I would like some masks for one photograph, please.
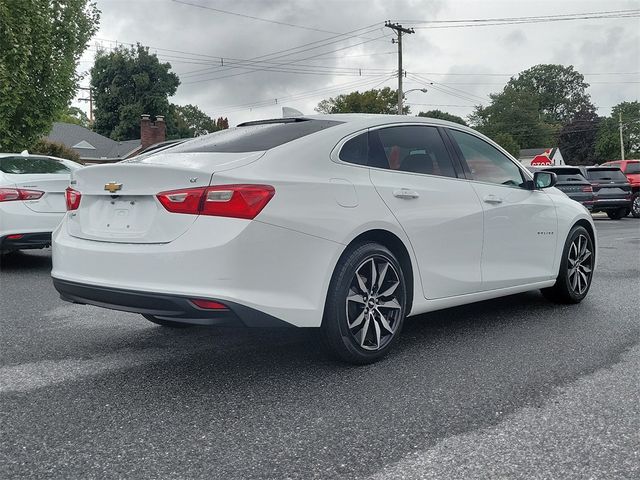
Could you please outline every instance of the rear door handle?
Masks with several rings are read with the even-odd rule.
[[[419,198],[419,194],[415,191],[409,189],[403,188],[401,189],[395,190],[393,191],[393,195],[398,198],[405,199],[414,199]]]
[[[503,200],[495,195],[491,194],[489,194],[483,198],[484,202],[491,204],[499,204],[503,202]]]

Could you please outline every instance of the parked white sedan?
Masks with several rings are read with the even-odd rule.
[[[50,245],[52,232],[62,220],[66,211],[65,202],[65,189],[69,184],[71,172],[82,166],[71,161],[54,157],[38,155],[0,153],[0,253],[23,249],[42,248]]]
[[[452,123],[425,118],[372,115],[332,115],[250,122],[150,155],[112,165],[91,167],[74,172],[67,198],[68,214],[53,238],[53,282],[64,300],[144,314],[147,319],[164,326],[234,324],[257,326],[319,327],[327,349],[340,358],[355,363],[371,363],[386,354],[397,339],[406,316],[537,289],[553,300],[575,304],[587,296],[595,265],[596,240],[594,224],[587,210],[553,187],[555,174],[548,172],[529,173],[495,143],[471,129]]]

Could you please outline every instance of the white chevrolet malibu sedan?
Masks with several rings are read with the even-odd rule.
[[[18,250],[40,248],[50,245],[52,232],[62,220],[66,212],[65,201],[65,189],[69,184],[71,172],[82,167],[73,161],[48,156],[23,154],[0,153],[0,254]]]
[[[426,118],[357,114],[301,117],[250,122],[180,144],[157,153],[113,165],[97,166],[74,172],[67,194],[67,215],[53,237],[53,282],[64,300],[143,314],[146,319],[163,326],[220,325],[319,327],[319,333],[329,351],[346,362],[371,363],[386,354],[399,336],[406,316],[537,289],[554,302],[577,303],[587,296],[595,267],[596,239],[594,224],[587,210],[554,187],[555,174],[548,172],[529,173],[502,148],[476,131],[456,124]]]

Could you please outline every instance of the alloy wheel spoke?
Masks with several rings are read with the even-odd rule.
[[[348,297],[347,296],[347,301],[352,301],[357,303],[364,304],[366,303],[364,299],[363,300],[363,295],[356,292],[350,289],[350,293]]]
[[[374,259],[373,258],[370,260],[371,266],[371,286],[369,290],[369,293],[373,291],[376,284],[377,276],[377,271]]]
[[[400,282],[399,281],[395,281],[388,289],[378,295],[381,297],[386,297],[390,296],[394,293],[398,286]]]
[[[582,256],[580,260],[581,263],[585,262],[591,255],[591,251],[587,249],[586,249]]]
[[[367,294],[368,290],[366,286],[365,279],[361,276],[360,271],[356,272],[356,277],[358,285],[361,290],[362,294]]]
[[[365,317],[365,313],[364,308],[362,311],[354,321],[348,324],[349,328],[351,329],[355,328],[361,324]]]
[[[380,308],[401,309],[401,307],[397,299],[393,298],[391,300],[378,302],[378,308]]]
[[[380,319],[380,322],[383,328],[388,332],[392,334],[394,333],[394,332],[391,326],[388,321],[384,316],[378,309],[377,312]]]
[[[364,345],[369,328],[370,321],[370,317],[368,316],[363,327],[360,332],[360,346],[363,347],[366,345]]]
[[[376,343],[375,347],[376,349],[380,348],[381,336],[381,332],[380,325],[374,319],[373,324],[375,333]]]
[[[381,289],[384,282],[389,265],[389,263],[388,262],[384,262],[384,263],[378,277],[377,288],[379,290]]]

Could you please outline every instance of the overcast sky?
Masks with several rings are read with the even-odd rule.
[[[228,116],[231,125],[252,119],[280,117],[282,106],[293,107],[309,115],[323,98],[347,92],[385,86],[396,88],[397,47],[390,42],[394,32],[384,26],[385,20],[400,21],[406,27],[426,27],[421,22],[535,16],[634,9],[640,8],[640,0],[265,0],[182,0],[190,5],[171,0],[97,0],[101,15],[100,29],[80,64],[80,71],[89,71],[97,45],[109,49],[117,43],[141,43],[148,46],[181,77],[181,84],[171,102],[179,104],[195,104],[211,117]],[[427,87],[428,92],[409,92],[406,97],[413,113],[436,108],[465,117],[479,103],[488,104],[488,93],[500,91],[510,76],[539,63],[572,65],[585,76],[591,96],[601,115],[609,115],[611,106],[623,101],[638,100],[640,92],[640,17],[464,27],[451,27],[456,24],[431,24],[431,28],[416,28],[415,34],[403,36],[404,52],[405,90]],[[302,28],[262,21],[203,8],[195,5],[306,27]],[[257,58],[267,63],[253,63],[251,72],[237,67],[238,61]],[[306,44],[303,48],[269,55]],[[87,75],[83,85],[90,83]]]

